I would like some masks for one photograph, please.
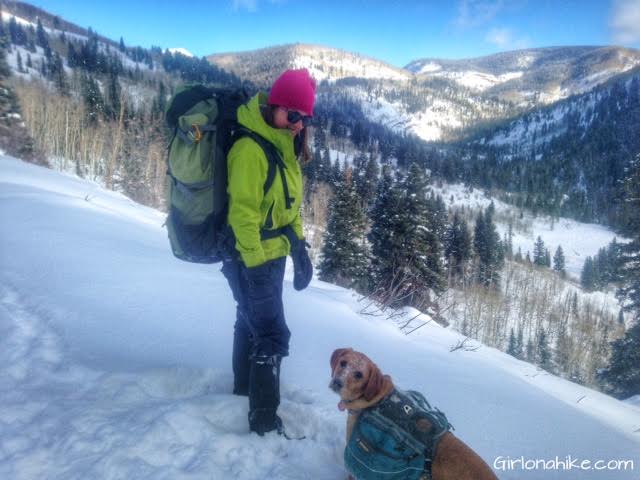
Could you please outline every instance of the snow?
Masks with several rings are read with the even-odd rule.
[[[176,53],[189,57],[194,57],[194,56],[190,51],[186,49],[181,47],[176,47],[178,48],[171,48],[167,49],[170,53],[174,54]]]
[[[319,81],[325,80],[330,81],[350,77],[361,77],[371,79],[384,79],[402,82],[408,81],[411,77],[410,73],[374,59],[352,53],[330,48],[312,45],[296,45],[294,49],[294,56],[291,62],[291,68],[307,68],[312,77]]]
[[[430,73],[438,71],[442,69],[442,66],[436,63],[432,62],[428,62],[420,67],[418,71],[416,72],[417,74]]]
[[[462,127],[461,115],[451,102],[434,97],[425,110],[415,113],[408,113],[405,106],[399,101],[389,101],[382,97],[372,99],[363,91],[357,88],[348,88],[343,91],[350,93],[362,106],[363,112],[371,121],[379,123],[394,131],[401,133],[409,132],[416,135],[426,141],[436,141],[442,139],[445,129],[457,128]]]
[[[635,469],[598,471],[596,479],[636,479],[640,463],[640,408],[542,372],[497,350],[482,346],[476,351],[449,351],[463,337],[432,322],[406,337],[390,319],[360,313],[364,306],[355,293],[314,279],[305,292],[294,291],[288,269],[284,291],[286,316],[292,333],[291,356],[283,361],[281,415],[291,435],[306,435],[306,440],[288,441],[272,433],[263,438],[247,431],[247,399],[233,396],[230,359],[235,306],[218,266],[187,264],[171,257],[161,214],[84,180],[1,156],[0,165],[0,322],[0,478],[23,479],[42,478],[265,479],[334,479],[346,477],[342,462],[346,417],[335,407],[339,399],[328,389],[330,352],[349,345],[368,354],[401,387],[418,390],[447,414],[458,435],[492,465],[497,458],[548,459],[633,460]],[[497,471],[500,479],[583,479],[591,474],[578,470],[515,470]],[[411,319],[416,311],[403,312]]]
[[[20,46],[12,45],[13,52],[8,55],[8,61],[13,72],[22,77],[30,77],[34,78],[40,75],[38,68],[44,56],[42,47],[36,47],[38,53],[32,53]],[[125,68],[135,69],[137,67],[145,70],[149,70],[148,64],[144,63],[135,62],[124,53],[119,51],[118,48],[100,41],[99,40],[98,45],[101,52],[106,54],[107,48],[118,56],[122,62]],[[62,30],[55,29],[47,27],[43,27],[45,31],[50,37],[50,41],[55,41],[63,32],[66,37],[72,38],[81,42],[86,42],[88,38],[86,36]],[[2,21],[8,23],[13,16],[19,25],[36,28],[37,24],[31,22],[4,10],[0,10],[2,14]],[[28,74],[24,74],[17,71],[17,51],[20,51],[22,58],[25,70],[29,70]],[[26,69],[26,56],[28,52],[31,56],[35,68],[31,69]],[[72,70],[66,65],[67,61],[65,57],[65,71],[70,75]],[[188,52],[183,49],[187,53],[180,52],[186,55]]]
[[[476,90],[482,91],[505,82],[522,77],[523,71],[508,72],[500,75],[495,75],[485,72],[471,70],[461,71],[454,71],[435,69],[432,68],[423,73],[429,73],[434,76],[452,79],[462,86]]]
[[[5,11],[3,7],[0,11],[1,15],[2,13],[2,18],[3,22],[10,23],[11,18],[15,19],[16,23],[24,27],[32,27],[35,29],[37,26],[37,24],[18,16],[6,11]]]
[[[36,47],[36,52],[32,52],[21,46],[13,45],[11,49],[7,51],[7,62],[14,75],[29,80],[37,79],[41,78],[40,66],[45,59],[44,50],[40,47]],[[23,70],[22,72],[18,71],[18,53],[20,54]],[[29,55],[31,58],[32,67],[27,67],[27,61]]]

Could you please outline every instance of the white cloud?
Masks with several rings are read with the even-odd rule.
[[[501,49],[520,49],[527,48],[531,42],[525,37],[517,37],[510,28],[492,28],[485,37],[485,41],[494,45]]]
[[[640,42],[640,0],[615,0],[611,19],[609,24],[614,42],[621,44],[628,44]]]
[[[249,12],[257,12],[257,0],[232,0],[232,9],[235,11],[245,10]]]
[[[454,23],[457,27],[467,28],[479,26],[487,23],[494,19],[504,6],[504,0],[460,0],[458,4],[458,13]]]
[[[254,13],[258,11],[260,0],[232,0],[232,11],[240,11],[244,10],[250,13]],[[288,0],[268,0],[269,4],[277,6],[281,6],[285,4]]]
[[[511,44],[512,40],[512,35],[509,29],[505,28],[493,28],[486,34],[485,41],[486,41],[495,45],[501,48],[507,47]]]

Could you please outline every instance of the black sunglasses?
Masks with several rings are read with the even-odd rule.
[[[294,124],[302,120],[303,127],[309,126],[312,122],[312,117],[303,115],[297,111],[291,110],[287,110],[287,120],[290,124]]]

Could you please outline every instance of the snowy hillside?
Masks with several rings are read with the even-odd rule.
[[[605,123],[612,120],[612,116],[618,115],[623,122],[630,108],[631,99],[637,99],[640,94],[640,69],[635,69],[590,91],[581,95],[576,95],[566,100],[547,107],[535,110],[517,119],[483,139],[480,142],[499,147],[510,146],[517,146],[518,150],[526,152],[537,149],[566,134],[572,129],[575,135],[585,135],[585,131],[596,121]]]
[[[346,417],[336,408],[337,398],[328,388],[330,353],[337,347],[352,346],[369,354],[400,387],[418,389],[447,414],[460,437],[478,451],[503,479],[635,479],[640,465],[640,409],[536,370],[533,366],[481,345],[477,351],[449,351],[462,337],[431,322],[410,336],[403,335],[392,321],[359,313],[363,306],[353,292],[314,280],[305,292],[294,292],[289,273],[285,281],[285,310],[293,334],[290,357],[283,362],[283,420],[292,434],[307,436],[303,441],[289,441],[273,435],[261,438],[247,432],[247,399],[231,396],[230,356],[234,307],[219,267],[187,264],[174,259],[169,252],[161,214],[94,184],[3,156],[0,160],[0,216],[3,226],[0,242],[0,478],[23,479],[150,478],[343,479],[342,452]],[[610,463],[608,469],[590,472],[557,464],[556,469],[500,469],[500,459],[563,460],[567,458],[594,461],[633,460],[633,467]]]
[[[521,250],[523,257],[528,252],[533,256],[533,245],[539,235],[552,254],[560,245],[564,252],[567,275],[578,281],[584,262],[588,256],[595,257],[600,249],[607,246],[614,238],[623,242],[627,241],[603,225],[581,223],[575,220],[563,217],[556,219],[543,215],[533,217],[529,211],[523,211],[521,216],[518,208],[487,196],[483,190],[470,188],[460,184],[444,184],[440,186],[432,186],[432,190],[443,198],[448,208],[453,209],[465,208],[470,213],[472,221],[479,210],[488,208],[492,200],[496,209],[495,220],[501,239],[507,235],[509,223],[512,224],[513,244],[514,252]],[[612,308],[616,302],[612,297]]]
[[[307,68],[317,81],[333,81],[348,77],[356,77],[370,79],[384,79],[395,80],[403,82],[408,80],[413,76],[408,72],[375,59],[333,48],[314,45],[300,44],[293,44],[245,52],[216,54],[207,57],[209,61],[236,74],[241,77],[260,82],[271,83],[279,73],[287,68]]]
[[[459,60],[425,59],[413,61],[404,68],[422,77],[438,77],[451,79],[460,85],[478,91],[490,91],[495,94],[511,99],[524,106],[538,106],[551,103],[573,95],[583,93],[619,74],[627,71],[640,64],[640,54],[637,50],[615,47],[549,47],[500,53],[483,57]]]

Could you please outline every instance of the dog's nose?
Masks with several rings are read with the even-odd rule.
[[[330,387],[333,391],[337,392],[341,390],[343,386],[342,382],[338,379],[336,378],[337,379],[333,379],[330,385]]]

